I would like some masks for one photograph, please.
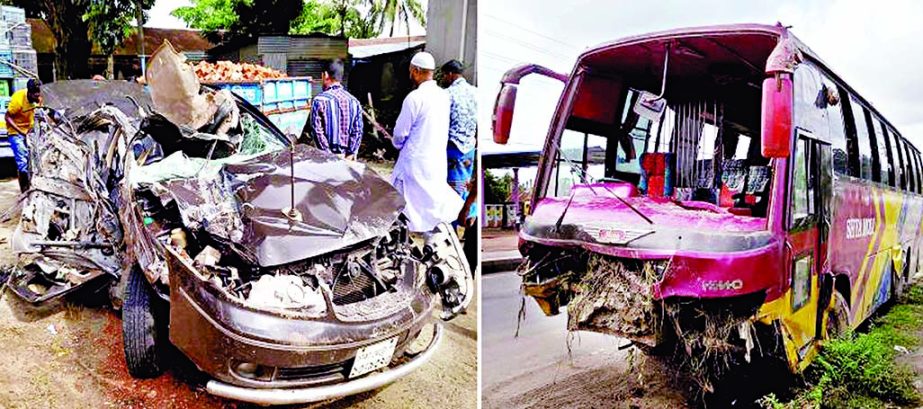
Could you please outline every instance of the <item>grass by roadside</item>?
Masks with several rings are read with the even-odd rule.
[[[803,390],[797,391],[791,401],[782,401],[772,394],[763,398],[762,405],[767,408],[777,409],[798,408],[856,408],[915,407],[922,402],[920,393],[914,384],[917,374],[907,363],[898,358],[921,346],[920,336],[923,331],[923,285],[914,285],[907,292],[899,304],[894,305],[887,313],[873,320],[867,332],[848,335],[825,345],[823,352],[808,369],[805,374],[806,385]]]

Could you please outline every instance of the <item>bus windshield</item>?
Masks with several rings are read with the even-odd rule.
[[[547,168],[540,197],[568,197],[575,185],[605,182],[633,185],[632,194],[682,202],[702,202],[726,209],[734,214],[758,217],[766,217],[771,177],[770,161],[760,153],[760,80],[762,72],[748,72],[741,67],[715,64],[707,75],[698,77],[669,76],[664,98],[665,106],[660,114],[647,112],[637,103],[640,98],[651,99],[660,84],[655,76],[628,78],[617,73],[597,74],[599,70],[586,70],[576,78],[576,91],[565,128],[553,146],[555,150],[552,162]]]

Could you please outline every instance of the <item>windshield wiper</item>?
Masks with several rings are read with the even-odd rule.
[[[577,175],[581,180],[590,190],[594,195],[599,196],[590,185],[589,179],[591,176],[587,174],[585,170],[573,163],[564,153],[557,141],[554,141],[561,158],[570,166],[572,173]],[[616,194],[603,183],[602,188],[608,192],[615,198],[630,209],[636,214],[648,223],[654,225],[653,221],[625,200]],[[556,229],[559,229],[565,215],[569,208],[574,196],[572,191],[571,196],[566,206],[556,224]]]
[[[560,232],[560,228],[562,224],[564,218],[573,200],[574,196],[574,191],[572,190],[568,201],[565,206],[565,207],[562,212],[555,224],[555,227],[554,231],[556,232]]]

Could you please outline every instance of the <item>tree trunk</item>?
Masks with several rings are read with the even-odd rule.
[[[107,59],[107,71],[106,78],[111,80],[115,79],[114,62],[114,54],[110,54]]]
[[[89,59],[93,48],[88,34],[89,24],[83,20],[82,16],[86,9],[85,0],[45,0],[46,8],[49,12],[47,23],[56,40],[54,65],[58,79],[74,79],[89,78]]]

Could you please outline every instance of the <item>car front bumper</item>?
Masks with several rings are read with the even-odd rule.
[[[209,381],[206,386],[207,391],[215,396],[263,405],[284,405],[317,402],[344,397],[380,388],[389,384],[411,373],[427,362],[435,353],[442,339],[443,327],[438,323],[433,326],[433,337],[426,349],[401,364],[383,369],[353,380],[335,384],[301,388],[281,388],[265,389],[241,387],[216,380]]]

